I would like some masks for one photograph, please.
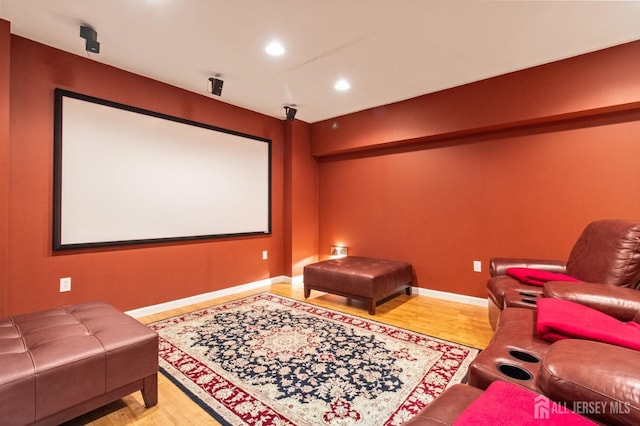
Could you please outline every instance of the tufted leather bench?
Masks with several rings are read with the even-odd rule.
[[[55,425],[78,416],[141,389],[146,407],[157,404],[158,338],[157,333],[111,306],[100,302],[91,302],[0,319],[0,423],[4,425],[23,425],[28,424]]]
[[[374,315],[377,303],[381,300],[403,290],[409,295],[411,294],[412,272],[412,267],[409,263],[353,256],[327,260],[305,266],[303,271],[305,299],[309,297],[312,289],[367,301],[369,315]]]

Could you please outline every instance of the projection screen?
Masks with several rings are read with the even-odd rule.
[[[271,140],[265,139],[59,89],[55,90],[54,169],[54,220],[53,245],[55,250],[101,246],[264,234],[271,234]]]

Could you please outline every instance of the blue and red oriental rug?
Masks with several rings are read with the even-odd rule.
[[[463,381],[469,363],[477,355],[478,350],[399,328],[268,293],[264,293],[150,324],[160,335],[160,370],[223,425],[365,425],[398,425],[410,418],[451,385]]]

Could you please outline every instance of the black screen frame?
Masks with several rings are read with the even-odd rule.
[[[127,246],[137,244],[147,244],[210,239],[235,238],[262,235],[270,235],[272,231],[272,141],[269,139],[161,113],[70,91],[56,87],[54,97],[54,155],[53,228],[53,251],[102,247]],[[102,241],[65,242],[63,232],[63,182],[64,164],[63,151],[64,139],[63,119],[65,98],[75,99],[116,109],[181,124],[239,137],[249,140],[267,144],[267,152],[266,229],[253,229],[245,231],[224,233],[206,232],[196,235],[175,235],[146,238],[126,238]]]

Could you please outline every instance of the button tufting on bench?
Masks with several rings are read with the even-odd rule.
[[[57,424],[139,389],[143,390],[143,395],[148,407],[157,402],[158,338],[157,333],[109,305],[98,302],[79,304],[0,319],[0,419],[11,419],[8,424]]]

